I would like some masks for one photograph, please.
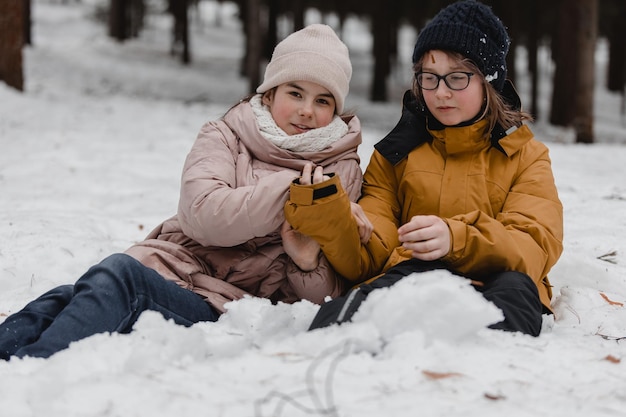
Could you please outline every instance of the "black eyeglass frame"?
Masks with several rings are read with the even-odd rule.
[[[414,74],[418,84],[422,89],[430,91],[438,89],[440,81],[443,80],[447,87],[451,90],[456,91],[460,91],[466,89],[469,85],[471,81],[471,77],[475,75],[475,72],[458,71],[454,71],[443,75],[439,75],[431,72],[419,71]],[[453,74],[463,74],[467,76],[467,84],[462,88],[453,88],[449,83],[447,77]],[[420,74],[428,74],[433,76],[437,78],[437,83],[434,88],[427,88],[422,85]]]

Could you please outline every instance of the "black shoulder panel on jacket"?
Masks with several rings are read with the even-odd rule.
[[[432,139],[426,128],[426,115],[420,111],[415,97],[409,89],[404,94],[403,101],[402,116],[393,130],[373,147],[394,166],[407,156],[409,152],[426,141]]]
[[[407,156],[413,149],[432,139],[427,127],[434,131],[446,128],[428,112],[428,110],[419,105],[416,98],[408,89],[404,94],[403,101],[402,116],[393,130],[373,147],[394,166]],[[521,110],[521,101],[518,94],[510,80],[506,80],[501,94],[505,101],[515,110]],[[497,123],[490,135],[492,146],[500,151],[505,153],[499,141],[507,135],[506,130]],[[466,123],[471,124],[474,120]]]

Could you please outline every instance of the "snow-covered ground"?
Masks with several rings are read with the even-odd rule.
[[[555,175],[565,209],[565,253],[550,275],[554,288],[555,317],[545,316],[543,334],[537,338],[484,329],[501,314],[461,280],[440,271],[405,280],[395,287],[372,295],[352,324],[310,332],[305,331],[317,307],[309,302],[272,306],[267,300],[247,299],[232,304],[220,321],[183,329],[154,314],[144,314],[131,335],[95,335],[50,358],[0,361],[0,416],[231,416],[235,417],[352,416],[624,416],[626,402],[626,121],[619,111],[622,98],[603,89],[605,52],[598,48],[597,144],[585,146],[573,144],[571,132],[538,122],[533,129],[550,148]],[[90,19],[97,0],[62,3],[49,0],[34,0],[34,45],[24,50],[26,91],[20,94],[0,83],[0,320],[55,285],[74,282],[89,266],[143,238],[150,229],[176,211],[181,166],[203,122],[219,117],[246,93],[247,81],[238,76],[242,41],[234,7],[203,1],[200,18],[195,17],[192,40],[193,64],[186,68],[169,55],[169,18],[151,15],[140,38],[120,45],[107,38],[105,26]],[[377,105],[367,101],[371,63],[367,25],[351,19],[343,32],[356,68],[347,105],[359,114],[364,124],[364,143],[360,151],[365,169],[373,145],[398,120],[401,95],[409,83],[413,31],[403,29],[400,62],[390,82],[391,102]],[[550,66],[543,65],[542,112],[547,113]],[[526,79],[523,73],[517,85],[524,96]]]

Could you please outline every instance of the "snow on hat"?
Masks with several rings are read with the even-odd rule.
[[[256,89],[257,93],[263,93],[283,83],[295,81],[308,81],[316,83],[328,89],[335,98],[337,113],[341,113],[349,90],[349,84],[352,73],[352,68],[347,47],[338,37],[330,26],[322,24],[312,24],[302,29],[293,33],[280,42],[275,48],[271,59],[265,70],[264,82]]]
[[[428,50],[445,50],[457,52],[470,59],[474,62],[485,76],[485,79],[493,85],[497,91],[502,91],[507,76],[506,57],[510,44],[510,39],[502,22],[493,12],[491,8],[475,0],[464,0],[450,5],[440,11],[424,28],[418,36],[413,55],[413,63],[417,62]]]

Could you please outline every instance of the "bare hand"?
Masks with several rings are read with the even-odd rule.
[[[292,228],[290,224],[285,220],[281,228],[281,234],[283,247],[286,253],[301,270],[306,271],[311,271],[318,267],[318,256],[320,251],[320,247],[318,243],[310,237],[302,234]]]
[[[323,167],[320,166],[314,167],[313,163],[307,162],[304,167],[302,173],[300,180],[300,185],[308,185],[320,183],[328,180],[331,178],[328,176],[323,174]]]
[[[361,207],[357,203],[351,202],[351,208],[352,214],[357,224],[361,243],[366,244],[369,240],[373,231],[373,226],[366,215]]]
[[[402,226],[398,229],[399,239],[404,248],[411,250],[413,257],[421,260],[428,261],[439,259],[449,253],[451,241],[449,227],[442,219],[436,216],[429,215],[413,216],[410,221]]]

